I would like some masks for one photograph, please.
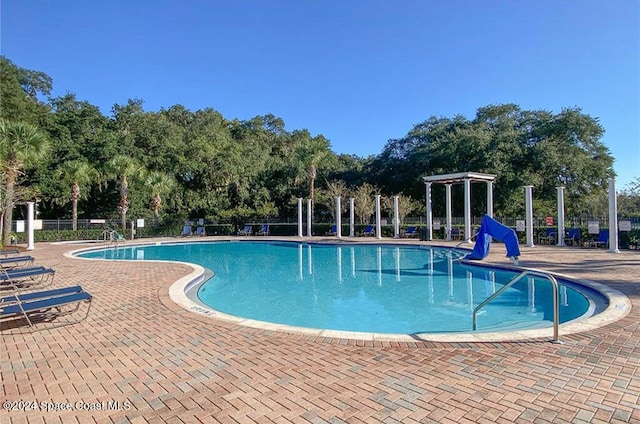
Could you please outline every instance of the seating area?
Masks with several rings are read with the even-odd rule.
[[[403,237],[407,238],[411,238],[417,235],[418,234],[416,226],[409,226],[405,232],[404,231]]]
[[[0,329],[20,327],[27,323],[30,330],[35,331],[76,323],[86,318],[89,313],[92,296],[78,285],[44,290],[40,289],[53,283],[56,270],[41,265],[33,266],[34,258],[30,256],[19,256],[19,250],[0,252],[5,257],[0,263]],[[66,316],[72,317],[86,304],[84,315],[80,314],[79,318],[59,320]]]
[[[600,231],[597,238],[588,242],[588,247],[593,247],[597,248],[600,247],[608,247],[609,243],[609,230],[607,229],[603,229],[605,230],[600,230]]]
[[[565,244],[573,246],[580,246],[581,238],[581,230],[578,228],[571,228],[568,230],[568,234],[565,238]]]
[[[257,235],[262,235],[266,236],[269,235],[269,226],[268,224],[264,224],[258,232]]]
[[[28,265],[33,263],[34,259],[32,256],[26,255],[21,256],[12,256],[8,257],[0,258],[0,266],[6,269],[14,268]]]
[[[373,225],[367,225],[361,234],[361,236],[374,236],[375,232],[375,229]]]
[[[243,230],[238,231],[238,235],[245,236],[250,236],[252,233],[252,226],[250,225],[245,225],[243,229]]]
[[[552,245],[556,243],[557,236],[557,232],[555,228],[553,227],[549,227],[551,228],[545,228],[545,231],[539,236],[538,241],[539,244],[543,244]]]

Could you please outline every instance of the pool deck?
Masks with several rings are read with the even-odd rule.
[[[169,286],[194,270],[189,265],[172,263],[90,261],[67,257],[63,253],[96,244],[60,244],[38,243],[31,253],[38,263],[56,268],[54,287],[80,284],[95,297],[88,318],[80,323],[34,333],[25,332],[25,328],[2,328],[0,354],[3,409],[0,413],[0,423],[164,423],[253,423],[374,423],[513,423],[640,423],[640,250],[609,254],[606,250],[548,246],[521,247],[520,266],[547,270],[600,283],[627,295],[632,306],[621,320],[576,333],[559,335],[563,344],[549,343],[547,338],[517,341],[473,343],[466,342],[363,340],[330,338],[309,334],[277,332],[204,316],[186,310],[169,299]],[[494,244],[486,263],[509,265],[502,245]],[[42,407],[67,407],[71,410],[43,411]],[[370,238],[357,238],[358,242],[376,242]],[[416,244],[425,242],[400,240]]]

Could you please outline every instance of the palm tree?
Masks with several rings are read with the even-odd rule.
[[[119,180],[120,201],[118,207],[121,217],[121,226],[123,232],[126,228],[126,217],[129,207],[128,189],[129,185],[128,180],[129,177],[138,176],[142,175],[144,168],[134,158],[124,155],[116,155],[107,164],[107,171],[109,176]]]
[[[303,130],[293,135],[296,136],[301,136],[301,142],[297,149],[297,153],[299,164],[303,167],[306,174],[308,184],[309,198],[314,201],[315,182],[318,168],[326,159],[329,155],[330,151],[330,146],[328,141],[322,135],[312,138],[307,131]]]
[[[1,190],[3,194],[1,205],[2,219],[2,240],[3,244],[9,243],[13,209],[15,202],[15,187],[25,165],[32,163],[42,158],[48,153],[50,145],[46,135],[33,125],[21,122],[13,122],[0,119],[0,162],[2,182]]]
[[[72,229],[77,231],[77,219],[78,215],[77,210],[78,201],[82,196],[82,192],[93,182],[97,180],[98,174],[97,170],[84,160],[74,160],[63,163],[56,172],[56,175],[69,185],[71,194],[72,208]]]
[[[153,198],[151,204],[154,214],[154,225],[157,229],[159,225],[159,211],[162,201],[161,196],[168,192],[174,187],[176,182],[174,178],[164,173],[155,171],[148,174],[145,184],[152,189]]]

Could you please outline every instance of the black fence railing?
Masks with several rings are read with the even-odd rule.
[[[128,239],[166,236],[173,237],[185,236],[185,226],[190,226],[189,235],[228,236],[241,234],[244,227],[251,226],[251,234],[260,234],[263,225],[268,224],[268,235],[293,236],[298,234],[298,217],[285,219],[271,218],[260,220],[246,220],[241,223],[223,222],[202,218],[192,218],[182,221],[162,224],[156,227],[153,218],[146,217],[142,221],[138,219],[128,220],[124,230],[119,219],[77,219],[77,230],[73,231],[73,221],[68,219],[36,220],[35,241],[99,240],[105,231],[113,229],[119,231]],[[571,229],[580,229],[581,238],[580,243],[592,241],[599,235],[595,232],[590,232],[593,228],[609,229],[609,217],[565,217],[565,228],[567,232]],[[619,228],[619,240],[620,248],[636,248],[640,239],[640,217],[619,217],[619,222],[624,222],[623,230]],[[536,217],[534,221],[534,236],[536,241],[547,236],[550,230],[557,227],[557,217]],[[313,221],[312,235],[317,236],[329,235],[333,223],[328,218],[323,222]],[[422,229],[427,227],[425,217],[406,217],[400,225],[402,232],[412,226]],[[446,221],[445,217],[433,217],[434,226],[433,235],[435,239],[444,239],[448,236],[445,231]],[[13,221],[12,231],[17,243],[23,243],[26,239],[26,223],[22,221]],[[394,233],[393,218],[384,216],[381,220],[383,237],[392,237]],[[518,221],[523,221],[525,217],[496,217],[497,221],[517,230]],[[452,217],[452,227],[461,231],[464,227],[464,217]],[[363,224],[356,218],[355,234],[363,234],[367,225],[372,225],[373,222]],[[348,235],[350,227],[348,217],[342,217],[342,235]],[[481,225],[482,217],[472,217],[471,227],[475,230]],[[307,235],[307,217],[303,216],[303,235]],[[524,241],[525,235],[524,231],[517,231],[520,240]]]

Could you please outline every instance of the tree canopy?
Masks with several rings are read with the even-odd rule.
[[[7,123],[35,126],[50,145],[48,157],[26,162],[16,183],[33,189],[29,191],[13,190],[18,203],[37,193],[41,218],[94,217],[116,218],[153,216],[156,222],[164,216],[237,220],[294,217],[297,197],[319,198],[317,213],[331,214],[321,200],[334,194],[338,180],[342,191],[365,197],[376,191],[385,196],[401,195],[403,199],[418,199],[407,203],[413,212],[425,196],[421,176],[467,171],[496,173],[495,210],[497,215],[522,215],[524,208],[522,185],[533,184],[538,213],[555,210],[556,186],[566,186],[567,214],[597,213],[595,199],[606,199],[607,179],[614,176],[612,155],[601,140],[604,130],[597,120],[573,106],[557,113],[541,110],[524,110],[514,104],[481,106],[472,119],[463,116],[431,117],[413,126],[405,136],[389,140],[379,155],[366,158],[333,153],[330,141],[321,134],[313,135],[306,129],[286,130],[284,120],[269,113],[246,120],[229,118],[212,108],[192,111],[180,104],[146,112],[142,99],[131,99],[124,104],[114,104],[110,116],[103,115],[97,107],[70,94],[50,98],[53,82],[44,72],[21,69],[5,57],[0,57],[0,118]],[[91,178],[79,178],[65,163],[91,165]],[[474,188],[474,205],[479,213],[486,209],[484,188]],[[370,204],[357,212],[364,223],[370,216]],[[435,214],[444,214],[444,203],[434,202]],[[8,148],[9,138],[3,138],[3,148]]]

